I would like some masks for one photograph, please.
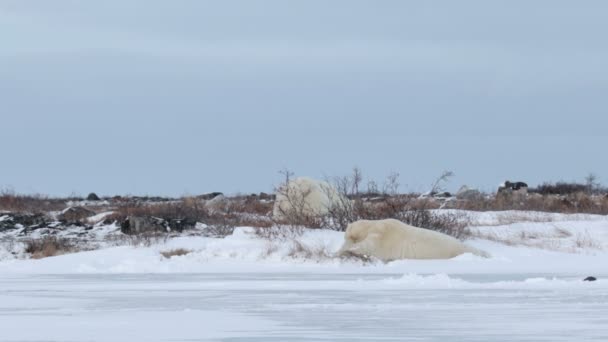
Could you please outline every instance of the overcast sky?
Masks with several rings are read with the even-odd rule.
[[[179,195],[218,191],[230,193],[269,191],[281,180],[277,170],[289,168],[299,175],[320,177],[346,174],[357,164],[369,178],[381,179],[391,172],[400,172],[403,191],[424,191],[444,169],[456,173],[448,188],[452,191],[464,184],[491,191],[505,179],[526,181],[532,185],[544,181],[581,180],[592,171],[608,184],[608,19],[608,1],[313,1],[243,1],[0,0],[0,187],[23,193],[70,194],[148,194]]]

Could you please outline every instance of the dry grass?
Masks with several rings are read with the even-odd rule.
[[[162,233],[147,233],[143,234],[134,235],[122,234],[112,234],[106,235],[104,241],[108,244],[115,246],[123,246],[144,247],[148,247],[159,244],[166,243],[171,236],[170,234]]]
[[[181,256],[186,255],[192,252],[193,251],[182,248],[177,248],[179,249],[174,249],[165,251],[161,251],[160,254],[164,257],[168,259],[173,257],[176,256]]]
[[[582,249],[590,249],[603,250],[602,245],[598,242],[590,235],[588,231],[584,231],[586,232],[576,234],[575,243],[575,244],[577,248]]]
[[[38,259],[60,255],[79,251],[79,249],[68,239],[49,236],[39,239],[32,239],[25,241],[25,252],[29,254],[32,259]]]
[[[451,208],[467,210],[482,211],[505,211],[509,210],[530,211],[571,214],[576,213],[597,214],[604,215],[608,215],[608,197],[602,195],[590,194],[582,192],[576,192],[563,195],[553,194],[543,194],[533,193],[523,196],[515,196],[501,195],[484,197],[474,200],[457,200],[450,204]]]
[[[67,207],[66,202],[67,199],[56,199],[41,195],[25,195],[17,194],[10,190],[0,190],[0,211],[5,211],[25,213],[46,213],[50,211],[57,211],[65,209]]]
[[[523,246],[554,251],[574,253],[578,253],[584,250],[602,250],[603,246],[590,235],[588,231],[580,232],[573,236],[573,233],[561,227],[554,227],[553,231],[544,231],[540,232],[530,231],[522,231],[518,233],[510,234],[498,234],[492,231],[488,232],[477,231],[473,234],[475,237],[492,241],[510,246]]]
[[[292,225],[282,226],[277,225],[269,227],[259,227],[255,228],[254,232],[257,237],[267,240],[271,241],[282,240],[282,241],[286,240],[295,239],[301,236],[304,232],[306,228],[299,226],[290,226]]]
[[[299,240],[292,240],[288,254],[288,256],[292,258],[299,259],[313,260],[318,262],[331,259],[335,256],[329,251],[327,246],[323,245],[314,246],[308,245]]]

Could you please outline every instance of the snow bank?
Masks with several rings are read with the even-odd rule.
[[[608,254],[608,218],[596,215],[572,215],[552,214],[547,222],[519,222],[502,225],[473,226],[476,239],[468,240],[467,244],[490,253],[492,258],[486,259],[466,254],[447,260],[401,260],[388,263],[375,262],[365,263],[361,261],[336,258],[335,253],[343,243],[343,233],[329,230],[308,230],[300,237],[266,240],[256,235],[251,228],[237,228],[233,235],[223,238],[214,238],[198,236],[178,237],[147,247],[122,246],[113,248],[108,242],[103,249],[36,260],[17,259],[0,244],[0,273],[40,273],[44,274],[89,273],[226,273],[234,272],[261,273],[285,272],[289,273],[312,272],[320,273],[425,274],[447,274],[451,276],[462,274],[543,274],[550,278],[555,275],[583,278],[590,275],[599,276],[607,274]],[[114,234],[119,234],[115,225],[96,227],[87,233],[101,241]],[[469,213],[473,222],[497,222],[496,217],[505,213]],[[161,252],[184,248],[189,254],[169,258],[163,257]],[[526,212],[521,215],[532,215]]]

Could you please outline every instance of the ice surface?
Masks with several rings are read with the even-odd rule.
[[[534,278],[524,278],[518,275],[477,275],[473,276],[370,274],[362,274],[209,273],[205,274],[177,274],[11,275],[0,280],[0,323],[3,341],[320,341],[557,341],[608,340],[608,282],[600,280],[593,283],[584,282],[577,277],[550,278],[540,275]]]

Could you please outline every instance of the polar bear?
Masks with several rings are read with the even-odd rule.
[[[350,254],[375,257],[385,262],[400,259],[448,259],[464,253],[471,253],[485,257],[490,257],[487,253],[468,246],[453,237],[437,232],[408,225],[394,219],[376,220],[362,220],[349,224],[345,233],[345,242],[337,254],[341,255]]]
[[[288,182],[288,184],[282,186],[277,192],[273,210],[273,217],[277,220],[285,220],[290,214],[294,213],[299,216],[322,216],[328,214],[330,209],[335,206],[340,205],[342,201],[348,200],[341,195],[335,187],[324,181],[321,181],[306,177],[298,177]]]

